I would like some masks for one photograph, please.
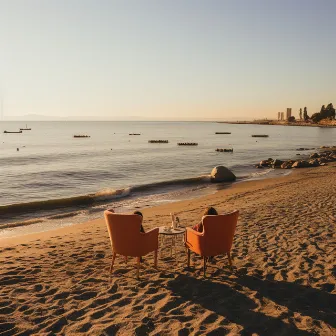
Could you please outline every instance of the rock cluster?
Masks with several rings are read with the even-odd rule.
[[[309,159],[305,160],[288,160],[284,161],[276,159],[274,160],[271,158],[261,161],[255,168],[264,168],[262,167],[275,168],[287,169],[296,168],[304,168],[322,166],[326,165],[328,162],[332,162],[336,161],[336,151],[326,151],[322,153],[314,153],[310,155]]]

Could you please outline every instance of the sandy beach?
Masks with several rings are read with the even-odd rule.
[[[222,213],[236,209],[241,210],[232,252],[235,269],[233,273],[229,271],[227,257],[217,257],[207,270],[207,277],[203,278],[201,257],[193,256],[191,269],[186,268],[186,254],[183,249],[179,249],[178,264],[166,254],[159,258],[158,270],[153,269],[153,254],[146,256],[140,272],[141,281],[136,280],[136,260],[129,260],[127,265],[122,257],[117,258],[113,275],[109,281],[109,269],[111,258],[111,249],[103,214],[101,219],[49,232],[0,240],[0,335],[227,335],[336,335],[335,266],[336,262],[335,241],[336,207],[336,163],[323,167],[297,170],[285,177],[240,183],[210,196],[143,209],[145,230],[170,223],[169,212],[175,212],[184,226],[194,225],[200,220],[203,210],[208,206],[213,206]]]

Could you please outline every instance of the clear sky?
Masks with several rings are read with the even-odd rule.
[[[275,117],[278,111],[285,111],[285,107],[292,107],[295,113],[301,107],[307,106],[309,114],[319,111],[321,104],[336,103],[336,0],[124,0],[0,0],[0,94],[4,99],[5,115],[10,116],[33,114],[66,117],[94,116],[107,118],[137,116],[149,118],[216,118],[220,119],[239,118]]]

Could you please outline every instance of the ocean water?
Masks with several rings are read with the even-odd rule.
[[[126,122],[117,121],[95,122],[56,121],[54,122],[29,122],[30,131],[25,131],[21,134],[4,134],[3,130],[14,131],[25,126],[26,122],[0,122],[0,225],[35,218],[61,217],[66,212],[69,218],[85,213],[87,219],[98,215],[100,204],[131,208],[141,200],[140,205],[174,200],[185,197],[191,193],[203,193],[212,192],[214,188],[206,177],[216,165],[228,166],[241,180],[272,174],[272,170],[258,170],[254,167],[257,162],[268,157],[286,159],[296,157],[298,147],[315,148],[320,146],[334,144],[336,139],[336,129],[328,128],[292,127],[256,125],[240,125],[210,122]],[[177,142],[197,142],[198,146],[177,146]],[[215,148],[234,148],[233,153],[216,152]],[[148,140],[169,140],[167,144],[151,144]],[[268,134],[270,138],[252,138],[251,134]],[[72,138],[76,134],[86,134],[91,138]],[[215,132],[231,132],[231,135],[216,135]],[[128,135],[131,133],[138,133],[141,135]]]

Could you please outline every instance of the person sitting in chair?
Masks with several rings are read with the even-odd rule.
[[[143,218],[143,214],[139,211],[134,211],[133,214],[141,216],[142,220]],[[145,233],[145,231],[142,224],[141,224],[140,228],[140,232],[143,233]],[[143,262],[143,260],[141,256],[140,258],[140,262]]]
[[[203,216],[212,215],[218,215],[218,213],[216,209],[212,207],[209,207],[204,211]],[[193,225],[193,230],[194,230],[201,233],[203,232],[203,227],[202,220],[201,222],[194,226]]]
[[[216,209],[212,207],[208,207],[205,211],[204,210],[203,217],[209,215],[218,215],[218,213]],[[193,225],[193,230],[194,230],[201,233],[203,232],[203,227],[202,220],[201,222],[194,226]],[[213,258],[212,256],[207,258],[209,262],[215,262],[214,257]]]
[[[143,218],[143,214],[139,211],[134,211],[134,213],[133,214],[141,216],[142,220]],[[145,233],[142,223],[140,227],[140,232]]]

